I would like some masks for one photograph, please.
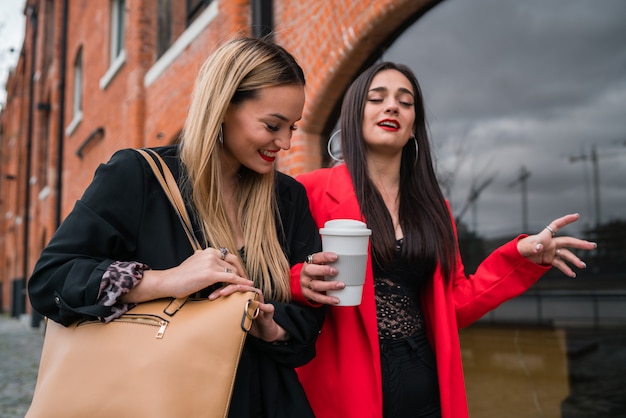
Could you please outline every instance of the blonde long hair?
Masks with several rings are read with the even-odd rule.
[[[227,247],[232,254],[238,253],[223,201],[222,163],[219,143],[220,129],[229,105],[237,104],[254,97],[257,91],[264,88],[285,85],[305,85],[304,73],[291,54],[276,44],[255,38],[239,38],[230,41],[218,48],[204,63],[196,80],[189,111],[182,134],[181,159],[187,170],[188,184],[205,239],[213,247]],[[273,170],[267,174],[259,174],[242,166],[236,196],[238,217],[243,231],[245,251],[245,260],[243,264],[249,277],[262,290],[266,300],[288,301],[290,297],[290,266],[279,241],[276,222],[278,212]]]

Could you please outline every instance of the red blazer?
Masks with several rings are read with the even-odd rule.
[[[439,267],[421,293],[421,302],[429,339],[436,354],[442,418],[468,417],[468,412],[458,334],[458,329],[469,325],[503,302],[524,292],[550,268],[535,264],[519,254],[516,245],[517,239],[500,247],[484,260],[474,275],[466,276],[460,258],[457,254],[458,269],[452,280],[446,285]],[[365,418],[382,416],[382,387],[377,320],[372,270],[370,257],[366,273],[366,278],[361,305],[354,307],[330,307],[316,345],[317,353],[315,358],[297,371],[317,418],[344,417]],[[320,169],[297,177],[306,188],[311,210],[318,227],[322,227],[327,220],[342,218],[363,220],[349,173],[344,164],[330,169]],[[298,277],[292,280],[292,290],[295,299],[304,302]]]

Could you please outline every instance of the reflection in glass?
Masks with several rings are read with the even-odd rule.
[[[407,64],[414,70],[422,86],[441,187],[453,207],[465,269],[469,274],[496,247],[522,233],[536,233],[550,221],[567,213],[581,213],[581,221],[562,232],[597,242],[598,250],[583,257],[588,267],[571,280],[554,268],[524,295],[506,303],[473,326],[460,332],[472,416],[626,416],[626,392],[622,381],[626,371],[626,52],[626,2],[619,0],[524,0],[445,0],[422,17],[387,49],[381,59]],[[494,405],[493,388],[502,388],[502,404]],[[548,372],[554,366],[559,373]],[[529,406],[521,412],[519,405]]]
[[[382,59],[405,63],[415,71],[422,84],[442,188],[450,201],[457,221],[468,271],[494,247],[520,233],[535,233],[551,220],[566,213],[579,212],[582,220],[563,231],[569,235],[581,236],[599,242],[599,251],[585,258],[589,268],[578,273],[577,283],[593,277],[593,287],[609,286],[626,270],[626,181],[626,56],[623,41],[626,37],[626,25],[622,17],[626,11],[626,2],[611,0],[602,0],[601,5],[583,0],[559,0],[543,1],[449,0],[441,3],[411,27],[385,52]]]

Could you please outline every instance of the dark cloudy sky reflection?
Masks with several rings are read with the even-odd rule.
[[[583,217],[578,227],[568,229],[570,233],[579,234],[579,228],[593,225],[596,217],[596,202],[592,165],[589,158],[594,146],[598,156],[601,223],[626,218],[626,40],[626,0],[445,0],[429,12],[401,36],[382,58],[407,64],[416,72],[424,93],[432,140],[436,151],[438,173],[449,180],[447,194],[457,216],[465,203],[472,184],[479,185],[493,175],[493,180],[484,190],[477,201],[475,214],[470,208],[462,219],[482,235],[490,237],[520,233],[523,225],[521,187],[519,183],[512,186],[524,166],[530,174],[527,182],[528,224],[531,233],[564,213],[579,212]],[[582,157],[575,162],[571,162],[571,157]]]

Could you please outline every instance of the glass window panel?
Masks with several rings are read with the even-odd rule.
[[[75,61],[74,68],[74,90],[73,103],[74,117],[82,112],[82,93],[83,73],[82,50],[81,48],[77,54]]]
[[[125,0],[112,0],[111,19],[111,63],[121,54],[124,49],[125,37]]]
[[[385,52],[381,59],[407,64],[415,71],[423,89],[431,138],[436,155],[436,168],[446,197],[450,200],[458,225],[460,245],[466,272],[471,273],[490,251],[523,232],[536,233],[552,220],[567,213],[580,212],[581,220],[560,232],[598,242],[597,251],[579,254],[588,265],[573,280],[554,268],[525,294],[502,305],[468,329],[460,331],[471,416],[626,416],[626,391],[622,382],[626,372],[626,176],[626,22],[626,3],[621,0],[465,0],[445,0],[407,29]]]
[[[438,174],[458,222],[461,235],[479,243],[466,250],[469,265],[503,242],[523,232],[537,232],[553,219],[567,213],[579,212],[582,219],[561,232],[598,241],[599,250],[592,254],[583,254],[590,268],[579,272],[577,281],[563,280],[560,285],[570,287],[582,282],[595,287],[615,287],[616,273],[626,268],[626,212],[623,207],[626,201],[626,56],[623,41],[626,36],[626,27],[621,13],[626,11],[626,3],[618,0],[602,0],[598,3],[582,0],[518,1],[510,0],[446,0],[433,9],[409,29],[387,50],[382,58],[407,64],[415,71],[423,89],[432,141],[436,151]],[[553,279],[564,279],[558,272]]]
[[[210,4],[212,0],[187,0],[187,23],[188,25]]]

